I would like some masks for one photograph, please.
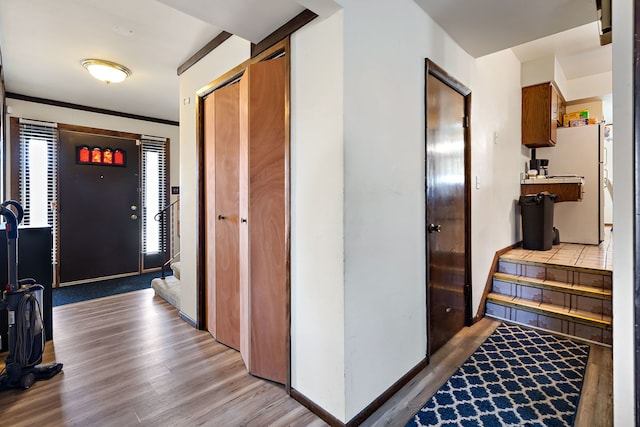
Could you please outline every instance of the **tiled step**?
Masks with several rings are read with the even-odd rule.
[[[486,315],[500,319],[519,323],[532,327],[560,333],[608,345],[612,344],[611,271],[500,257],[497,270],[493,275],[491,292],[487,295],[486,306]]]
[[[487,297],[486,310],[486,315],[499,319],[519,323],[531,327],[559,333],[607,345],[612,345],[612,320],[610,315],[595,315],[590,312],[562,307],[552,304],[536,302],[519,297],[507,296],[491,292]]]
[[[552,292],[598,299],[610,301],[612,297],[612,291],[607,289],[570,283],[524,276],[520,276],[498,272],[493,275],[493,290],[498,293],[516,296],[519,294],[519,287],[523,287],[537,289],[541,290],[542,296],[541,301],[545,300],[544,295],[547,290],[551,297]]]
[[[565,320],[603,329],[611,330],[611,316],[605,315],[594,315],[594,313],[587,311],[562,307],[557,305],[532,301],[524,298],[508,296],[495,293],[490,293],[487,298],[488,302],[517,309],[521,309],[529,312],[541,315],[550,316],[561,320]]]
[[[498,267],[498,272],[514,275],[546,280],[569,283],[569,284],[587,286],[610,291],[612,287],[612,272],[609,270],[589,268],[540,262],[516,259],[505,257],[500,257]]]

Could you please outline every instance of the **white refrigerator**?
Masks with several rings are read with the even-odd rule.
[[[536,155],[538,159],[549,158],[549,176],[580,176],[584,178],[582,201],[576,202],[562,202],[554,204],[554,226],[558,229],[561,242],[586,244],[598,244],[604,240],[604,187],[603,174],[604,152],[604,126],[598,125],[558,128],[557,133],[556,146],[537,149]]]

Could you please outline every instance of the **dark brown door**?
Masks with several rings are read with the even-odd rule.
[[[61,284],[119,275],[139,273],[140,239],[139,150],[136,139],[130,139],[60,130],[59,181],[59,271]],[[124,154],[124,166],[79,163],[76,158],[78,147],[109,149],[113,152],[120,149]]]
[[[205,178],[207,229],[207,283],[208,305],[207,328],[218,341],[238,350],[240,345],[239,252],[238,219],[239,178],[238,174],[239,160],[239,85],[235,84],[216,90],[204,100],[205,128]]]
[[[428,332],[429,354],[432,354],[444,344],[465,325],[467,314],[467,244],[467,206],[465,202],[467,195],[465,160],[466,145],[465,141],[466,97],[441,79],[444,73],[435,74],[427,72],[427,97],[426,172],[427,228]],[[428,63],[426,68],[434,67],[432,63]]]

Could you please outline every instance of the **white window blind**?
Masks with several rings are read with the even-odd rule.
[[[24,210],[23,225],[32,226],[51,226],[54,240],[57,241],[58,226],[56,209],[57,193],[57,129],[55,123],[39,122],[21,119],[20,123],[19,162],[19,175],[20,203]],[[56,245],[53,244],[52,261],[56,261]]]
[[[155,220],[154,216],[163,210],[166,206],[167,194],[166,159],[166,140],[162,139],[157,139],[143,136],[142,141],[142,194],[143,222],[142,245],[143,254],[153,254],[166,251],[166,230],[162,230],[160,226],[160,222]]]

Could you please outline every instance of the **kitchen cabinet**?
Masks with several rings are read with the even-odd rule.
[[[541,192],[548,192],[556,195],[555,203],[571,201],[577,202],[582,200],[584,191],[583,187],[584,181],[580,176],[575,178],[569,178],[527,179],[521,180],[521,195],[537,194]]]
[[[561,125],[562,117],[562,113],[565,107],[564,99],[553,83],[549,82],[539,84],[525,87],[522,88],[522,144],[530,148],[545,147],[551,147],[555,145],[556,141],[557,127]]]

